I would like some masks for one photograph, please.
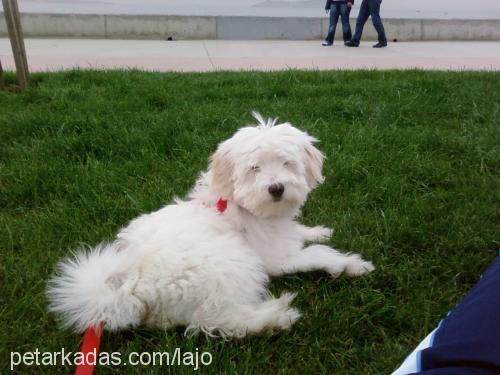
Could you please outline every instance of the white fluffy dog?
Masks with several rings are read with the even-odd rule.
[[[266,120],[254,113],[260,124],[242,128],[231,138],[221,143],[212,157],[208,171],[201,175],[195,187],[185,200],[178,200],[153,213],[140,216],[119,232],[115,241],[87,252],[83,251],[59,264],[59,273],[49,282],[50,309],[61,315],[65,324],[79,331],[104,323],[106,329],[117,330],[144,324],[158,327],[187,326],[187,332],[240,337],[267,329],[287,329],[300,317],[299,311],[289,306],[295,295],[288,292],[275,299],[266,288],[270,276],[322,269],[334,276],[344,272],[350,275],[361,275],[374,270],[373,265],[354,254],[343,254],[325,245],[304,246],[305,242],[324,242],[330,238],[332,230],[321,226],[310,228],[293,221],[311,190],[324,180],[321,172],[324,156],[313,145],[317,140],[288,123],[276,125],[276,120]],[[216,207],[227,202],[227,208],[222,212]]]

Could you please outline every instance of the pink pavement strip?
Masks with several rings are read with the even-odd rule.
[[[31,71],[54,71],[74,68],[93,69],[125,69],[134,68],[151,71],[193,71],[200,72],[224,70],[260,70],[264,71],[294,69],[319,70],[342,69],[410,69],[455,70],[500,70],[500,42],[426,42],[390,43],[387,49],[373,49],[371,41],[363,42],[360,48],[347,48],[340,42],[331,47],[322,47],[320,41],[224,41],[220,40],[200,41],[105,40],[65,39],[26,39],[26,48]],[[14,70],[14,64],[8,39],[0,39],[0,59],[5,70]]]

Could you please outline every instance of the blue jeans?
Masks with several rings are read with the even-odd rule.
[[[350,8],[348,7],[346,2],[341,3],[332,3],[330,10],[330,20],[328,34],[325,40],[328,42],[333,43],[335,35],[336,27],[338,22],[339,14],[342,22],[343,34],[343,38],[344,42],[351,40],[351,29],[349,21]]]
[[[357,19],[356,24],[356,28],[354,36],[352,39],[354,43],[359,43],[362,35],[364,25],[370,16],[371,16],[373,24],[378,34],[378,38],[379,42],[387,42],[386,36],[384,28],[382,21],[380,17],[380,7],[382,0],[363,0],[360,9]]]

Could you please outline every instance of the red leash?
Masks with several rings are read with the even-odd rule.
[[[98,360],[100,341],[104,325],[104,323],[100,323],[97,327],[92,326],[87,328],[84,334],[82,345],[80,350],[83,356],[83,363],[78,364],[74,375],[92,375],[96,364]]]
[[[96,327],[88,327],[85,331],[80,351],[84,357],[83,358],[83,362],[76,367],[75,375],[92,375],[96,364],[98,360],[99,351],[101,338],[104,326],[103,322]],[[216,205],[218,213],[223,213],[227,208],[228,202],[222,198],[217,201]],[[92,354],[94,358],[89,358]]]

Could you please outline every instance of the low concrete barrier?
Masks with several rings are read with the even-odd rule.
[[[318,18],[293,18],[271,17],[233,17],[219,16],[217,19],[217,39],[228,40],[261,40],[265,39],[282,40],[316,40],[322,38],[322,26]]]
[[[422,40],[496,40],[500,40],[500,20],[434,20],[428,19],[426,20],[422,20]]]
[[[216,39],[216,23],[214,17],[205,17],[201,16],[197,17],[153,15],[105,15],[106,25],[106,38],[113,39],[165,39],[169,37],[176,39]]]
[[[24,34],[27,37],[57,37],[80,38],[104,38],[106,33],[106,16],[102,15],[74,14],[43,14],[21,13],[21,21]],[[1,13],[0,20],[0,36],[7,36],[7,32],[3,13]]]
[[[213,16],[134,15],[48,14],[22,13],[21,18],[25,37],[80,38],[121,39],[184,39],[259,40],[263,39],[286,40],[317,40],[325,37],[328,29],[328,18],[263,17]],[[500,41],[500,20],[448,20],[426,19],[384,19],[388,40],[411,41],[450,41],[457,40]],[[371,22],[367,22],[362,39],[371,40],[376,39],[376,33]],[[7,32],[3,13],[0,13],[0,37],[7,37]],[[341,39],[342,34],[340,21],[337,27],[336,39]],[[351,19],[351,25],[354,33],[355,19]]]

